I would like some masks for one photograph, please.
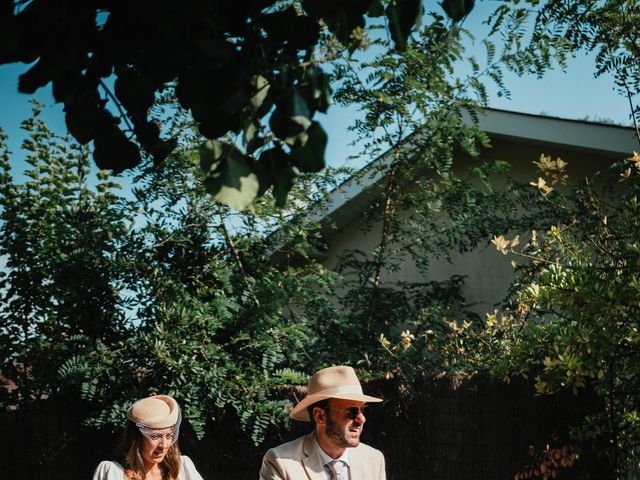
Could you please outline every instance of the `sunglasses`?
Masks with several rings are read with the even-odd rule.
[[[345,416],[349,419],[354,420],[355,420],[361,412],[364,416],[367,411],[368,407],[369,406],[365,405],[361,407],[359,407],[355,406],[344,409]]]

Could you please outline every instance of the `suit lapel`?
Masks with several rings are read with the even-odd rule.
[[[310,480],[326,480],[326,475],[323,468],[321,459],[317,449],[318,447],[313,434],[305,436],[303,447],[303,452],[305,456],[301,460],[307,475]]]
[[[327,477],[323,467],[321,458],[318,452],[318,446],[313,433],[305,437],[303,448],[303,452],[304,456],[301,460],[307,475],[310,480],[326,480]],[[349,449],[349,462],[350,480],[365,480],[364,466],[363,463],[364,460],[360,454],[358,447]]]
[[[356,446],[355,448],[349,448],[349,460],[350,480],[363,480],[365,479],[363,467],[362,460],[361,456],[359,454],[359,450]]]

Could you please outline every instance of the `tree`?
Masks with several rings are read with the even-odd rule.
[[[370,70],[345,69],[346,87],[337,93],[362,103],[367,110],[355,129],[368,139],[368,151],[389,151],[377,165],[386,176],[385,186],[367,214],[382,223],[381,241],[371,256],[358,251],[345,260],[345,272],[355,272],[360,285],[345,298],[352,317],[380,333],[379,340],[388,357],[373,355],[362,360],[368,367],[409,379],[438,369],[456,372],[490,372],[508,382],[514,376],[534,379],[540,395],[588,387],[600,395],[607,408],[575,427],[573,440],[592,444],[602,453],[618,478],[637,478],[638,450],[637,389],[636,254],[637,154],[615,166],[611,174],[577,183],[569,190],[551,184],[566,181],[564,161],[541,156],[539,165],[545,177],[528,185],[503,179],[501,188],[495,188],[496,177],[508,174],[508,165],[480,165],[469,172],[482,189],[451,173],[446,138],[459,140],[470,153],[487,145],[471,128],[466,137],[456,130],[457,108],[472,107],[463,97],[444,96],[460,102],[438,110],[434,76],[425,81],[430,68],[417,68],[418,77],[410,72],[422,52],[436,58],[427,41],[413,53],[411,44],[399,64],[388,57],[369,64]],[[492,73],[499,81],[504,65],[522,74],[533,72],[541,75],[557,61],[562,65],[568,56],[583,48],[597,51],[596,74],[611,72],[621,93],[629,99],[631,118],[637,119],[638,69],[636,2],[545,2],[536,7],[503,4],[489,20],[494,32],[503,31],[507,40]],[[486,323],[466,313],[458,279],[448,285],[414,285],[383,283],[381,271],[392,270],[403,261],[423,262],[452,248],[469,249],[493,237],[494,244],[506,253],[517,251],[524,259],[503,312],[487,312]],[[545,478],[576,461],[576,451],[566,446],[538,451],[534,464],[518,478],[536,475]],[[533,231],[533,239],[522,251],[519,237],[506,238],[500,233]],[[447,33],[443,38],[449,41],[446,53],[459,60],[457,37]],[[396,315],[405,319],[402,331],[397,331]],[[427,82],[432,88],[421,91],[418,86]],[[526,30],[526,21],[533,18],[532,30]],[[416,181],[421,188],[405,188]],[[432,305],[429,296],[438,298]]]
[[[18,386],[14,391],[1,390],[0,405],[24,411],[62,398],[82,403],[86,426],[121,426],[127,405],[134,399],[161,391],[174,395],[184,407],[184,417],[200,438],[209,419],[235,415],[244,431],[257,445],[270,427],[284,423],[286,416],[272,386],[301,380],[327,360],[322,353],[330,351],[320,332],[341,320],[329,298],[335,276],[311,258],[315,227],[306,223],[297,210],[307,205],[310,191],[320,200],[328,186],[300,179],[305,188],[293,190],[288,215],[276,209],[272,199],[265,198],[255,204],[252,211],[238,214],[219,204],[200,187],[206,179],[190,146],[166,158],[163,170],[145,174],[131,196],[120,196],[107,172],[100,172],[96,183],[90,182],[88,149],[54,136],[40,119],[38,107],[33,118],[23,124],[30,135],[24,146],[28,154],[27,183],[17,183],[11,178],[10,155],[3,145],[0,182],[1,224],[0,252],[7,263],[2,275],[0,311],[0,372]],[[276,245],[286,254],[281,263],[273,263],[271,256]]]
[[[292,166],[303,172],[316,172],[324,168],[325,131],[313,118],[316,111],[325,112],[330,102],[330,76],[319,65],[345,50],[352,52],[362,43],[366,15],[386,18],[396,49],[404,49],[411,30],[423,14],[420,0],[373,0],[344,2],[317,0],[291,1],[269,0],[162,2],[141,1],[128,4],[116,1],[63,2],[4,0],[0,3],[0,64],[15,62],[34,63],[19,79],[19,91],[30,94],[51,81],[54,100],[63,103],[68,130],[82,146],[93,141],[93,156],[98,167],[119,172],[141,164],[141,150],[152,156],[157,167],[175,147],[176,138],[162,138],[158,120],[148,114],[159,94],[174,90],[178,108],[189,110],[201,135],[210,140],[228,135],[238,136],[237,145],[227,142],[223,149],[206,142],[203,147],[203,162],[211,167],[206,188],[223,202],[245,208],[257,195],[275,185],[288,185]],[[235,202],[222,190],[226,187],[237,190]]]
[[[385,223],[375,255],[364,260],[358,251],[344,261],[342,273],[354,281],[336,309],[336,276],[314,260],[313,250],[322,240],[303,214],[311,199],[320,198],[327,185],[312,183],[298,167],[308,161],[317,168],[323,137],[308,115],[308,128],[288,146],[278,140],[255,148],[249,127],[241,125],[245,143],[214,139],[205,142],[191,131],[174,130],[181,142],[158,168],[141,172],[132,200],[114,194],[108,175],[101,173],[96,191],[87,185],[88,149],[56,141],[38,120],[30,121],[31,181],[21,186],[10,179],[9,153],[3,150],[1,248],[9,269],[3,279],[0,336],[3,374],[18,381],[20,388],[2,399],[4,405],[24,406],[58,394],[79,397],[93,408],[87,422],[93,426],[121,423],[126,405],[134,398],[160,391],[176,395],[197,435],[203,435],[208,419],[234,415],[256,444],[270,427],[284,423],[283,403],[273,392],[279,384],[301,382],[314,369],[332,362],[359,362],[371,374],[421,375],[436,370],[491,371],[503,377],[539,374],[541,393],[592,381],[612,408],[603,418],[595,419],[583,433],[605,432],[613,442],[612,456],[621,470],[632,465],[636,438],[635,396],[619,387],[635,384],[635,363],[615,355],[635,356],[634,297],[634,171],[620,170],[632,187],[611,206],[607,201],[616,189],[603,196],[583,185],[565,198],[559,212],[548,184],[514,185],[512,190],[493,189],[492,177],[509,171],[503,162],[480,164],[458,176],[452,170],[453,151],[460,147],[474,158],[488,141],[462,118],[487,101],[482,74],[500,83],[503,63],[537,66],[532,50],[517,58],[486,40],[487,66],[468,58],[472,74],[460,80],[452,75],[465,56],[460,39],[466,32],[436,13],[420,33],[402,45],[396,32],[382,50],[397,49],[359,65],[342,56],[334,67],[338,101],[365,105],[365,119],[354,126],[375,156],[390,147],[389,163],[372,164],[366,175],[378,168],[388,176],[381,200],[371,205],[366,216]],[[551,232],[523,253],[535,258],[522,268],[521,289],[514,287],[514,309],[503,316],[490,314],[485,322],[468,314],[459,290],[464,279],[410,285],[385,283],[382,273],[409,259],[425,269],[433,255],[446,255],[453,248],[466,251],[493,236],[502,249],[517,246],[499,233],[533,227]],[[236,111],[257,121],[252,128],[276,130],[309,105],[316,63],[284,47],[295,40],[287,38],[278,52],[304,66],[253,77],[256,89],[243,92],[253,107]],[[219,195],[225,186],[252,175],[268,180],[250,183],[257,195],[273,185],[272,195],[260,197],[247,212],[234,213],[202,193],[203,184]],[[323,19],[347,44],[349,14]],[[270,98],[277,77],[291,88],[289,105]],[[265,9],[253,18],[293,22],[290,10]],[[566,292],[566,285],[585,289],[579,305]],[[157,106],[174,106],[167,92],[151,101]],[[173,114],[155,117],[174,133]],[[284,249],[283,262],[273,262],[273,246]],[[519,32],[506,21],[510,40],[517,44]],[[258,109],[273,109],[268,128]],[[410,26],[415,17],[396,16],[399,24]],[[70,265],[85,273],[75,278],[68,274]],[[420,182],[424,189],[404,189],[412,181]],[[405,3],[388,4],[387,15]],[[240,195],[238,207],[254,195]],[[267,39],[281,31],[265,29]],[[307,17],[312,4],[302,2]],[[620,309],[616,297],[628,299]],[[357,338],[360,350],[350,347]]]
[[[640,57],[639,32],[640,5],[634,0],[607,0],[602,2],[593,0],[572,0],[568,1],[550,0],[543,1],[529,0],[523,2],[503,2],[488,19],[492,32],[499,31],[504,34],[506,51],[505,64],[520,75],[529,73],[541,76],[556,63],[562,68],[566,67],[566,58],[582,51],[596,53],[594,75],[611,74],[619,92],[629,100],[630,115],[639,138],[640,109],[637,104],[637,97],[640,93],[640,70],[637,63]]]
[[[519,190],[517,198],[493,186],[493,182],[508,172],[507,162],[479,160],[480,153],[490,145],[488,136],[476,128],[478,110],[489,102],[485,82],[495,82],[500,92],[509,95],[501,79],[505,59],[490,37],[479,40],[487,56],[479,59],[467,53],[464,40],[476,41],[470,33],[437,12],[430,12],[424,26],[409,41],[405,51],[389,55],[383,42],[381,54],[362,62],[345,58],[335,62],[337,103],[361,105],[362,113],[351,128],[361,142],[363,155],[371,162],[353,177],[354,182],[380,178],[372,188],[371,201],[365,208],[363,226],[366,231],[377,222],[381,230],[367,233],[378,236],[375,249],[368,251],[357,250],[349,252],[340,260],[338,267],[345,285],[341,301],[355,330],[349,338],[358,338],[360,345],[372,345],[365,358],[352,358],[383,376],[399,374],[408,380],[444,368],[457,369],[459,365],[451,359],[447,367],[440,347],[434,352],[421,350],[401,369],[398,357],[388,358],[389,338],[397,338],[400,332],[406,332],[402,340],[437,335],[445,338],[450,331],[441,319],[480,322],[476,315],[471,314],[462,294],[465,279],[457,274],[444,281],[411,283],[393,280],[394,273],[406,265],[414,265],[429,279],[429,268],[436,257],[449,258],[454,250],[468,252],[485,241],[497,226],[527,225],[539,211],[521,217],[519,213],[533,197],[531,192]],[[462,152],[469,157],[473,167],[464,170],[454,165],[454,157]]]
[[[200,436],[209,417],[231,412],[239,417],[244,429],[259,443],[267,428],[284,420],[280,400],[270,397],[273,384],[304,378],[301,374],[332,362],[357,362],[362,352],[375,352],[379,345],[372,323],[357,332],[364,336],[360,351],[353,351],[344,332],[360,322],[359,311],[339,310],[333,302],[335,274],[327,271],[311,256],[318,241],[316,227],[303,214],[310,198],[321,200],[328,184],[311,183],[302,176],[299,183],[306,188],[292,188],[288,210],[275,211],[269,194],[256,201],[250,211],[235,214],[203,194],[202,185],[211,180],[210,168],[225,153],[238,157],[238,148],[213,139],[203,145],[204,156],[198,162],[192,141],[198,137],[183,127],[190,119],[181,112],[162,119],[168,130],[178,132],[183,140],[176,151],[165,159],[163,169],[142,172],[131,200],[113,196],[106,173],[101,191],[113,202],[104,232],[110,243],[84,239],[87,257],[108,258],[112,274],[105,282],[105,288],[117,291],[111,298],[117,321],[105,321],[111,329],[111,336],[97,335],[90,329],[76,329],[73,335],[48,337],[49,331],[29,331],[15,343],[10,341],[14,320],[10,312],[28,305],[48,311],[65,295],[74,299],[86,289],[66,288],[48,273],[41,277],[56,288],[49,296],[31,299],[27,289],[15,291],[12,304],[3,311],[7,324],[3,371],[13,379],[15,365],[24,366],[24,377],[36,380],[51,395],[66,392],[91,401],[95,408],[88,422],[94,426],[121,422],[125,405],[132,399],[159,390],[174,394],[185,406],[185,416]],[[418,43],[406,46],[406,59],[401,52],[388,61],[381,57],[373,64],[382,79],[406,60],[406,75],[384,87],[396,97],[393,107],[401,105],[403,84],[412,88],[412,98],[434,125],[446,119],[430,139],[438,138],[433,149],[427,149],[425,164],[417,162],[419,155],[401,160],[414,173],[427,164],[446,178],[450,170],[450,157],[438,154],[453,151],[449,141],[460,137],[472,150],[476,133],[461,126],[460,109],[473,106],[464,87],[445,80],[455,58],[443,46],[459,47],[444,18],[439,15]],[[34,139],[28,146],[37,152],[33,168],[52,172],[57,188],[47,193],[46,211],[35,214],[24,205],[38,201],[40,176],[28,188],[12,183],[8,163],[4,167],[6,256],[26,268],[35,260],[9,241],[13,238],[38,237],[33,251],[53,259],[63,254],[49,230],[32,234],[33,229],[58,224],[54,214],[74,191],[92,191],[81,179],[68,191],[63,182],[68,165],[50,150],[65,150],[64,142],[45,143],[52,135],[41,122],[35,122]],[[37,402],[42,397],[21,377],[18,391],[5,400],[5,405]],[[60,351],[50,353],[48,365],[38,350],[44,340],[58,343]],[[274,245],[285,248],[285,261],[274,265],[271,256]],[[273,192],[273,201],[281,205],[291,185]],[[381,119],[391,118],[393,110],[384,102],[374,104],[384,109]],[[377,322],[383,317],[384,301],[373,304]],[[433,90],[431,101],[420,82],[441,85]],[[406,147],[406,128],[395,138],[399,146]],[[13,288],[15,267],[12,262],[6,288]],[[44,314],[44,321],[58,326],[58,319]],[[410,119],[409,128],[419,124],[420,115]],[[420,70],[428,67],[432,55],[434,65],[426,74]],[[76,233],[66,231],[65,238],[76,238]]]
[[[513,341],[499,356],[493,368],[496,374],[534,376],[538,393],[547,394],[563,389],[593,388],[604,400],[606,408],[599,414],[586,418],[584,424],[576,427],[575,437],[592,441],[601,441],[608,446],[608,456],[617,478],[637,478],[639,425],[637,421],[638,399],[637,297],[638,293],[638,231],[637,210],[639,158],[637,152],[627,161],[617,162],[603,181],[587,180],[573,184],[570,190],[564,192],[546,185],[540,195],[561,212],[553,225],[531,235],[531,241],[521,247],[502,237],[496,237],[494,244],[505,253],[511,253],[525,260],[517,269],[518,275],[512,297],[513,307],[511,320],[503,323],[513,329]],[[545,178],[564,178],[565,161],[543,157],[539,165]]]
[[[29,180],[22,184],[12,184],[10,173],[10,155],[5,146],[3,134],[1,149],[0,218],[3,237],[0,253],[7,262],[1,274],[0,344],[3,375],[20,385],[17,402],[26,404],[55,394],[59,364],[51,358],[66,358],[75,354],[71,342],[79,335],[114,342],[119,341],[125,321],[122,309],[125,300],[119,293],[124,280],[117,253],[118,243],[126,236],[127,224],[134,219],[118,206],[118,198],[112,191],[114,185],[106,174],[100,172],[95,189],[88,188],[89,174],[88,153],[86,148],[65,143],[54,137],[38,116],[40,107],[36,107],[35,116],[22,125],[30,135],[24,146],[28,153],[26,161],[32,167],[24,172]]]

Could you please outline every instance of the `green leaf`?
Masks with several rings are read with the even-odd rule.
[[[292,166],[288,165],[279,172],[274,183],[273,192],[276,206],[283,207],[286,205],[288,195],[296,181],[297,177],[297,172]]]
[[[209,140],[200,145],[199,149],[200,155],[200,167],[205,174],[208,174],[215,170],[223,154],[224,143],[217,140]]]
[[[313,100],[314,108],[319,111],[325,113],[330,105],[331,103],[331,92],[329,76],[325,74],[321,68],[316,66],[309,66],[305,72],[305,83],[310,92],[310,96]]]
[[[141,160],[139,149],[133,142],[129,140],[119,128],[115,126],[99,134],[94,141],[94,152],[93,154],[96,165],[101,169],[107,169],[112,170],[116,173],[119,173],[126,169],[132,168],[138,165]]]
[[[406,50],[408,38],[413,27],[419,25],[423,13],[423,9],[421,0],[392,0],[387,7],[385,11],[389,22],[389,30],[397,50],[402,51]]]
[[[298,168],[303,172],[317,172],[321,170],[325,167],[324,155],[327,142],[327,134],[319,123],[314,121],[305,134],[300,136],[291,152],[291,157]]]
[[[256,137],[256,135],[259,131],[259,126],[255,121],[250,121],[243,129],[242,142],[245,149]]]
[[[288,155],[279,147],[274,148],[264,151],[256,165],[256,169],[260,183],[260,190],[259,195],[261,195],[273,185],[273,195],[277,206],[282,207],[286,204],[288,194],[295,183],[298,175],[297,171],[291,163]]]
[[[261,75],[256,75],[251,78],[250,84],[252,88],[252,95],[250,99],[250,102],[254,109],[259,109],[263,103],[270,89],[270,85],[267,79]]]
[[[369,17],[379,17],[384,15],[384,7],[382,1],[383,0],[372,0],[369,6],[368,13]]]
[[[288,91],[277,105],[275,110],[270,119],[270,125],[272,130],[277,137],[288,142],[292,143],[295,137],[308,129],[311,125],[311,113],[306,99],[298,88],[294,87]]]
[[[210,140],[200,145],[200,165],[202,170],[208,174],[204,182],[205,189],[214,196],[217,201],[238,210],[242,210],[250,206],[258,194],[259,186],[258,177],[252,164],[252,159],[241,152],[233,145],[214,140]]]
[[[284,152],[280,146],[277,146],[263,151],[256,163],[256,172],[258,175],[260,185],[260,189],[258,195],[263,195],[275,182],[278,170],[284,165],[288,164],[288,155]]]
[[[457,22],[461,20],[469,14],[473,9],[475,0],[443,0],[441,6],[446,13],[452,21]]]

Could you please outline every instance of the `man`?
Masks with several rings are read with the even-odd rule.
[[[293,419],[314,422],[314,432],[269,450],[264,457],[260,473],[260,480],[386,480],[384,457],[381,452],[360,442],[360,436],[366,419],[363,411],[366,402],[380,402],[382,399],[364,395],[359,381],[353,368],[346,366],[336,366],[323,369],[315,373],[309,380],[307,396],[294,407],[289,416]]]

